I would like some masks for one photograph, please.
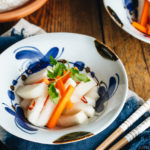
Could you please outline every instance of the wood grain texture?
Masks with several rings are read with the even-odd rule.
[[[120,58],[125,66],[128,75],[129,83],[129,88],[134,91],[140,96],[146,100],[150,97],[150,50],[149,45],[136,39],[118,27],[111,19],[105,10],[103,5],[102,0],[61,0],[48,0],[48,2],[40,9],[31,15],[25,18],[29,21],[41,27],[48,32],[71,32],[85,34],[96,37],[98,40],[102,41],[110,47],[114,49],[114,50]],[[0,24],[0,33],[4,32],[8,28],[14,23],[6,24]]]
[[[40,26],[48,32],[71,32],[85,34],[97,37],[100,41],[101,39],[101,34],[99,20],[98,8],[97,1],[95,0],[69,0],[64,0],[66,1],[60,0],[49,0],[45,6],[44,7],[33,14],[25,18],[31,22]]]

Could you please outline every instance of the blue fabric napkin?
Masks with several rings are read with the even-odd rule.
[[[136,97],[130,97],[127,101],[123,109],[120,114],[114,122],[106,129],[102,132],[97,135],[85,140],[69,144],[61,145],[47,145],[30,142],[19,138],[12,135],[8,133],[4,136],[6,137],[2,139],[3,141],[7,146],[10,150],[35,150],[33,149],[40,150],[93,150],[109,136],[114,130],[132,114],[140,105],[140,104]],[[123,150],[127,150],[146,149],[146,150],[150,149],[150,128],[149,128],[141,134],[123,148],[121,149]],[[21,33],[22,34],[15,34],[15,30],[12,30],[10,36],[8,37],[2,36],[4,37],[0,37],[0,52],[1,52],[14,43],[24,38],[23,31],[23,29]],[[118,140],[134,128],[150,115],[150,113],[145,113],[142,117],[129,128]],[[0,150],[3,150],[3,148],[0,143]]]
[[[22,29],[21,34],[17,34],[15,33],[15,29],[12,29],[11,34],[9,37],[5,36],[0,37],[0,53],[1,53],[7,48],[13,44],[23,39],[24,37],[23,33],[24,29]]]

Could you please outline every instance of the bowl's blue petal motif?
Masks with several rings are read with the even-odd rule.
[[[14,116],[17,114],[13,111],[13,110],[8,107],[5,107],[5,110],[10,114]]]
[[[14,86],[18,83],[17,80],[13,80],[12,82],[12,86],[13,84]]]
[[[119,85],[119,76],[117,73],[114,78],[114,76],[111,77],[109,81],[109,85],[108,90],[109,98],[113,96],[117,89]]]
[[[18,48],[15,50],[14,51],[16,59],[20,60],[21,59],[29,59],[33,61],[34,60],[35,60],[39,59],[43,57],[43,55],[40,51],[40,50],[35,47],[29,46],[25,46]]]
[[[73,65],[73,66],[78,68],[80,70],[78,71],[83,71],[84,67],[85,69],[85,64],[84,63],[80,61],[76,61]]]
[[[118,74],[116,72],[115,76],[111,76],[109,80],[109,85],[108,87],[106,83],[102,81],[99,86],[98,91],[99,96],[100,96],[96,102],[96,104],[95,109],[97,113],[98,111],[98,113],[104,110],[104,103],[110,99],[114,94],[118,88],[120,79]]]
[[[41,58],[44,56],[40,53],[35,51],[23,50],[24,51],[20,51],[16,53],[16,59],[19,59],[17,60],[22,59],[34,59]]]
[[[56,58],[57,54],[58,56],[59,51],[58,47],[55,47],[51,48],[41,60],[44,62],[49,62],[50,58],[50,56],[53,56],[51,57]]]
[[[130,10],[131,12],[133,9],[133,7],[132,0],[124,0],[124,1],[126,8]]]
[[[14,92],[13,92],[10,90],[8,90],[8,95],[11,101],[15,100],[15,97]]]
[[[15,122],[15,123],[23,129],[24,129],[28,130],[25,132],[30,131],[37,131],[37,129],[32,127],[28,124],[26,119],[24,115],[24,113],[21,107],[19,106],[17,106],[16,109]]]
[[[35,134],[37,130],[37,129],[31,126],[27,121],[24,115],[24,113],[21,107],[17,104],[13,105],[13,109],[9,108],[9,106],[8,106],[4,103],[3,102],[4,107],[7,112],[15,117],[14,120],[15,123],[18,128],[24,132],[30,134]],[[16,110],[13,110],[14,109]]]
[[[138,1],[140,0],[124,0],[124,7],[126,8],[127,12],[127,17],[130,23],[132,23],[133,19],[135,21],[137,21],[139,13],[138,15],[138,8],[139,2]]]

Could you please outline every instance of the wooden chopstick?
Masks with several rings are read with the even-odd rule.
[[[134,112],[131,116],[116,129],[109,137],[96,148],[96,150],[103,150],[107,147],[118,137],[125,131],[138,119],[146,112],[149,110],[150,110],[150,99],[147,101]]]
[[[133,130],[125,136],[118,142],[109,149],[110,150],[118,150],[124,146],[131,141],[145,130],[150,127],[150,117],[149,117],[139,125]]]

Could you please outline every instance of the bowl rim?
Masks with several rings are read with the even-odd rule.
[[[109,126],[111,125],[111,124],[117,117],[120,113],[123,108],[124,105],[126,101],[128,90],[128,80],[126,71],[124,66],[120,59],[115,53],[114,51],[113,53],[112,49],[105,44],[101,43],[104,45],[112,51],[113,55],[114,54],[118,57],[119,65],[121,65],[121,69],[123,73],[125,81],[125,87],[125,91],[123,96],[125,96],[121,99],[123,99],[121,105],[120,104],[119,108],[116,113],[105,125],[106,126],[101,127],[101,129],[95,132],[93,132],[93,135],[85,138],[86,139],[87,139],[96,135],[104,130]],[[38,35],[34,35],[37,36],[39,36],[48,34],[51,35],[59,34],[74,35],[83,36],[93,39],[97,39],[91,36],[77,33],[63,32],[53,32],[51,33],[46,33]],[[4,129],[13,135],[14,135],[20,138],[30,141],[39,143],[44,144],[59,145],[59,143],[53,143],[43,142],[35,141],[34,139],[32,140],[22,137],[24,136],[14,134],[14,132],[10,131],[4,127],[2,126]],[[11,48],[13,46],[18,44],[27,39],[27,38],[25,39],[24,39],[14,44],[8,48],[3,52],[1,53],[0,57],[2,57],[2,54],[7,53],[7,50]],[[80,139],[76,141],[71,141],[66,143],[73,143],[75,142],[84,140],[85,139]],[[31,38],[31,39],[35,36],[31,36],[30,38],[29,36],[28,39]],[[60,143],[63,144],[67,144],[65,143]]]

